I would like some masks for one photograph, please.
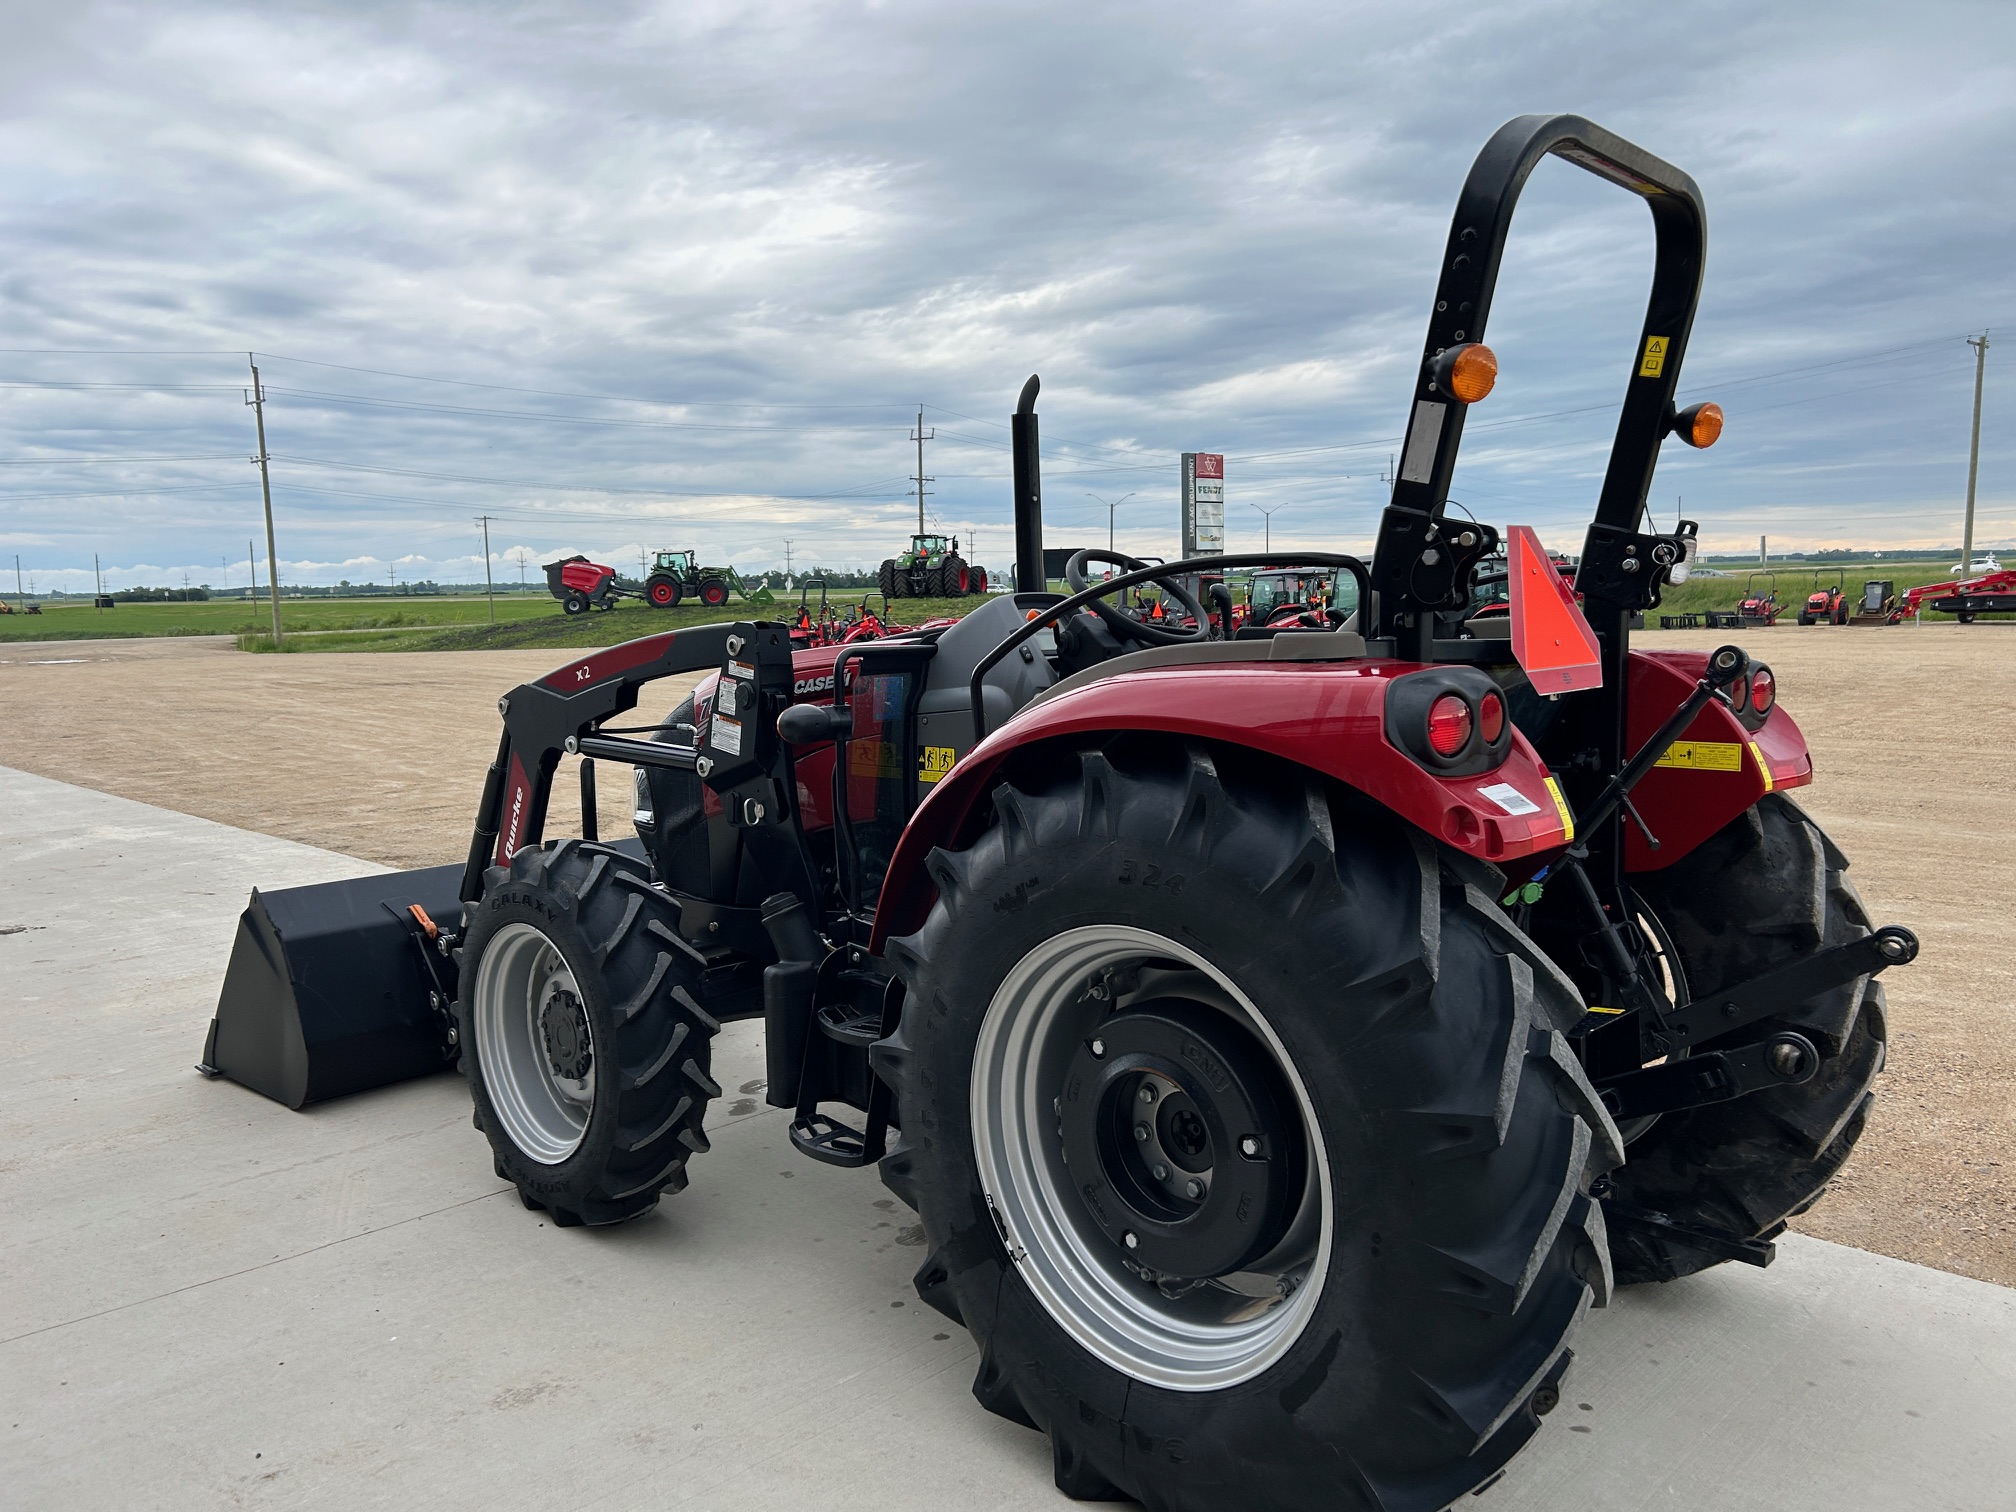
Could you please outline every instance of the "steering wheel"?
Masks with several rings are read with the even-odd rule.
[[[1125,614],[1103,598],[1091,601],[1090,607],[1120,639],[1156,645],[1182,645],[1210,639],[1213,627],[1208,615],[1195,598],[1175,579],[1150,580],[1192,617],[1193,625],[1187,629],[1177,622],[1175,628],[1135,619]],[[1118,566],[1128,573],[1144,569],[1151,565],[1123,554],[1094,549],[1080,549],[1066,562],[1065,578],[1073,595],[1091,586],[1086,567],[1089,561],[1096,560]]]

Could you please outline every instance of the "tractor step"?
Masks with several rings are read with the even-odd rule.
[[[870,1141],[868,1136],[850,1126],[822,1114],[810,1113],[795,1118],[790,1127],[790,1139],[800,1153],[824,1163],[845,1168],[860,1168],[882,1157],[881,1140]]]
[[[864,1051],[884,1035],[881,1010],[866,1011],[850,1003],[830,1003],[820,1008],[816,1017],[820,1032],[837,1043]]]

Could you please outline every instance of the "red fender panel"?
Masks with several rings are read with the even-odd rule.
[[[1760,728],[1751,732],[1728,708],[1715,704],[1703,710],[1662,761],[1633,790],[1632,801],[1661,846],[1653,851],[1636,825],[1626,823],[1626,871],[1645,872],[1669,867],[1708,839],[1768,792],[1810,784],[1814,770],[1802,732],[1784,708],[1775,705]],[[1705,669],[1708,651],[1637,652],[1631,653],[1628,748],[1636,753],[1692,691]]]
[[[871,948],[921,925],[936,894],[923,865],[934,846],[958,844],[981,824],[998,770],[1015,751],[1034,744],[1138,728],[1254,748],[1348,784],[1450,845],[1498,864],[1566,844],[1567,816],[1551,790],[1545,767],[1522,735],[1514,734],[1510,756],[1502,766],[1474,776],[1448,777],[1430,773],[1387,741],[1383,725],[1388,682],[1423,667],[1402,661],[1340,663],[1259,662],[1153,668],[1108,677],[1027,708],[968,754],[925,798],[897,846],[880,895]]]

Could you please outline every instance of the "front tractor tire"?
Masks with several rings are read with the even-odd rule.
[[[719,1024],[699,1006],[698,962],[676,933],[677,911],[636,860],[607,847],[571,839],[519,850],[509,867],[493,867],[462,951],[456,1015],[463,1071],[471,1083],[475,1123],[491,1140],[498,1176],[515,1184],[527,1206],[547,1209],[559,1226],[620,1222],[651,1210],[662,1192],[684,1189],[688,1159],[710,1147],[702,1125],[707,1105],[720,1091],[709,1075],[711,1039]]]
[[[878,574],[878,588],[885,600],[905,596],[907,592],[907,576],[899,572],[893,560],[885,560],[881,565]]]
[[[1880,981],[1865,977],[1787,1008],[1731,1039],[1747,1044],[1791,1028],[1809,1037],[1822,1051],[1821,1069],[1811,1079],[1661,1118],[1629,1147],[1629,1163],[1615,1175],[1607,1198],[1748,1238],[1770,1240],[1815,1203],[1862,1133],[1886,1052],[1885,995]],[[1789,798],[1770,794],[1675,866],[1635,878],[1636,891],[1672,941],[1691,996],[1696,999],[1870,933],[1870,921],[1839,849]],[[1611,1230],[1613,1263],[1619,1284],[1673,1280],[1720,1263],[1721,1258],[1619,1221]]]
[[[899,1028],[873,1052],[878,1071],[897,1088],[903,1138],[882,1164],[890,1188],[917,1208],[931,1249],[916,1281],[921,1298],[968,1328],[982,1351],[974,1394],[989,1410],[1049,1433],[1057,1486],[1077,1499],[1133,1498],[1153,1509],[1440,1509],[1489,1478],[1522,1446],[1557,1399],[1571,1331],[1611,1285],[1601,1213],[1588,1188],[1622,1157],[1619,1137],[1562,1033],[1583,1011],[1572,986],[1492,903],[1490,875],[1363,803],[1260,757],[1142,741],[1076,753],[995,790],[993,822],[967,849],[930,858],[938,899],[922,929],[889,945],[907,990]]]
[[[711,608],[721,607],[728,602],[730,591],[728,584],[722,579],[715,577],[709,577],[702,580],[699,586],[699,595],[703,604]]]

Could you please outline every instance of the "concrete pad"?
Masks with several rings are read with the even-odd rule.
[[[714,1151],[693,1165],[693,1185],[646,1220],[611,1231],[554,1230],[493,1176],[460,1079],[445,1075],[298,1113],[192,1071],[246,892],[375,871],[352,859],[0,768],[0,1031],[12,1085],[1,1114],[0,1479],[10,1504],[42,1508],[379,1506],[1058,1507],[1044,1439],[986,1414],[970,1399],[971,1341],[917,1301],[908,1281],[922,1254],[913,1218],[868,1175],[802,1160],[762,1100],[759,1026],[731,1025],[717,1044]],[[1582,1331],[1562,1403],[1531,1450],[1475,1504],[1497,1510],[1987,1508],[2016,1504],[2016,1292],[1794,1235],[1768,1273],[1733,1266],[1669,1287],[1628,1292]]]

